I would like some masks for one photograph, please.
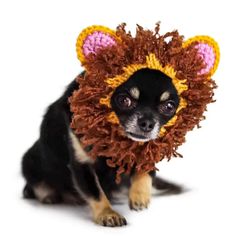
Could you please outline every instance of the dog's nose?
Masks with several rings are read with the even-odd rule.
[[[154,128],[155,124],[156,123],[152,120],[154,119],[141,118],[139,119],[138,120],[138,125],[141,130],[145,132],[149,132]]]

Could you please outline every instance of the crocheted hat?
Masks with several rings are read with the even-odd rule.
[[[156,25],[154,31],[144,29],[138,25],[134,38],[130,32],[126,32],[124,23],[114,31],[103,26],[92,26],[85,29],[79,35],[76,46],[78,57],[85,69],[85,74],[78,76],[79,89],[73,92],[69,100],[72,116],[71,127],[78,136],[83,146],[91,158],[107,158],[107,164],[111,167],[117,167],[117,182],[119,182],[121,173],[129,173],[133,167],[138,173],[147,172],[156,169],[155,164],[165,158],[181,156],[177,151],[178,146],[185,142],[185,134],[200,124],[198,123],[206,117],[202,115],[206,109],[207,104],[213,102],[213,91],[217,86],[211,78],[219,64],[219,49],[217,43],[211,38],[207,36],[198,36],[185,40],[177,31],[169,32],[163,35],[159,34],[160,24]],[[129,79],[130,75],[143,68],[148,68],[161,71],[171,78],[180,98],[179,106],[174,117],[162,127],[157,139],[142,143],[131,140],[126,136],[118,118],[112,108],[110,103],[111,97],[116,88]]]

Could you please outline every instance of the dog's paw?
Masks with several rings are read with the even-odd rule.
[[[131,210],[135,210],[138,211],[147,208],[150,202],[151,194],[152,180],[149,174],[145,173],[146,174],[135,174],[133,178],[132,179],[131,186],[129,192],[129,205]]]
[[[41,199],[40,198],[41,203],[46,204],[57,204],[62,202],[61,198],[59,196],[55,195],[49,195],[51,196],[47,196]]]
[[[146,208],[148,208],[148,206],[150,202],[150,193],[148,192],[137,191],[131,190],[129,194],[129,206],[131,210],[135,210],[137,211],[142,210]]]
[[[106,208],[96,217],[95,222],[100,225],[105,226],[111,227],[122,226],[126,225],[127,223],[126,219],[122,216],[110,208]]]

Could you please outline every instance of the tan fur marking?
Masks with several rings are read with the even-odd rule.
[[[106,197],[104,193],[102,193],[101,199],[97,201],[93,199],[89,199],[88,202],[91,208],[93,213],[94,222],[100,225],[113,227],[116,226],[121,226],[126,224],[126,222],[125,218],[116,212],[112,209],[109,201]]]
[[[33,188],[33,189],[36,196],[38,200],[42,202],[43,201],[48,197],[52,196],[54,194],[54,190],[44,183],[43,182],[38,184]]]
[[[135,174],[133,178],[132,179],[131,186],[129,192],[129,200],[130,208],[136,210],[141,210],[148,207],[149,202],[150,204],[151,190],[152,184],[152,180],[149,174]]]
[[[70,131],[69,132],[70,136],[72,145],[74,149],[75,153],[75,157],[78,162],[83,163],[91,163],[93,162],[92,158],[89,157],[84,150],[80,144],[76,136]]]
[[[162,94],[160,98],[160,101],[165,101],[170,97],[170,93],[167,91],[166,91],[163,93]]]
[[[131,96],[135,99],[139,99],[140,93],[139,89],[136,87],[132,87],[130,90],[130,92]]]
[[[97,201],[93,199],[88,200],[88,201],[93,213],[94,219],[97,219],[98,216],[107,209],[112,207],[111,206],[109,201],[106,197],[105,194],[102,194],[101,199]]]

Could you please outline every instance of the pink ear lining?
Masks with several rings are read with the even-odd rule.
[[[198,50],[200,55],[204,61],[206,65],[206,67],[202,69],[199,73],[200,74],[205,74],[209,72],[213,68],[215,61],[216,57],[215,53],[213,49],[209,44],[205,43],[200,43],[196,45],[196,47]]]
[[[98,31],[96,31],[89,35],[88,35],[84,41],[83,48],[83,52],[85,57],[89,55],[91,53],[96,54],[97,50],[101,48],[105,48],[105,47],[114,45],[116,43],[114,39],[109,35],[105,33]]]

